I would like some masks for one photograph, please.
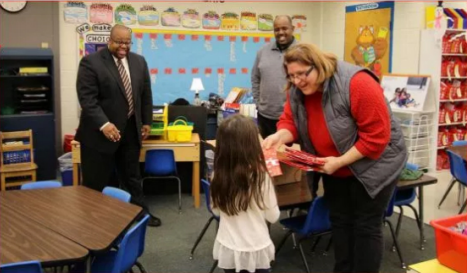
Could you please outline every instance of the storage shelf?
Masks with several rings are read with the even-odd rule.
[[[10,118],[27,117],[35,117],[48,116],[52,116],[55,114],[51,113],[44,113],[40,114],[21,114],[5,115],[1,115],[0,118]]]
[[[463,57],[467,57],[467,54],[463,53],[443,53],[442,56],[451,56],[456,57],[454,56]]]
[[[439,127],[448,126],[463,125],[467,124],[465,123],[467,122],[454,122],[452,123],[447,124],[445,123],[441,123],[440,122]]]
[[[52,76],[49,74],[45,75],[0,75],[0,78],[32,78],[37,77],[48,78]]]
[[[463,77],[441,77],[442,80],[450,80],[463,79],[467,79],[467,77],[465,76]]]
[[[455,32],[458,33],[467,32],[467,30],[465,29],[446,29],[446,31],[445,29],[446,33],[451,33]]]
[[[463,102],[467,101],[467,98],[463,99],[459,99],[449,100],[440,100],[441,103],[446,102]]]

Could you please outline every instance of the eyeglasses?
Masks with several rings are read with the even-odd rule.
[[[314,68],[313,64],[308,70],[300,72],[297,72],[296,75],[287,75],[287,79],[289,82],[294,83],[295,79],[302,80],[303,80],[307,77],[308,77],[310,73],[311,73]]]
[[[129,41],[128,42],[122,41],[118,41],[112,40],[114,43],[120,46],[127,45],[125,46],[130,46],[134,43],[133,42]]]

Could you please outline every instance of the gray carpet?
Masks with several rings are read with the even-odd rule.
[[[200,209],[194,209],[192,197],[187,194],[183,194],[182,214],[178,214],[178,204],[177,195],[159,195],[147,196],[146,200],[153,213],[162,219],[162,227],[148,227],[146,237],[146,247],[143,256],[140,260],[148,272],[208,272],[213,263],[212,254],[212,248],[215,236],[215,223],[214,220],[195,252],[194,259],[189,259],[191,249],[198,235],[210,216],[206,209],[204,202],[204,195],[202,195],[202,205]],[[418,246],[419,239],[417,226],[414,220],[404,217],[399,239],[405,263],[408,265],[434,258],[436,255],[433,229],[429,225],[425,225],[425,235],[426,239],[425,250],[421,251]],[[298,249],[292,249],[292,242],[291,237],[276,257],[276,261],[272,269],[273,272],[306,272]],[[333,253],[332,248],[328,256],[322,255],[328,240],[324,236],[317,248],[315,253],[311,253],[312,240],[303,243],[310,268],[312,272],[332,272],[333,266]],[[397,254],[391,251],[392,239],[389,231],[389,227],[385,227],[385,246],[383,263],[381,272],[388,273],[406,272],[400,265]],[[282,238],[285,232],[277,222],[271,228],[271,234],[273,241],[277,244]],[[390,219],[395,226],[397,213]],[[217,268],[215,272],[224,272]]]

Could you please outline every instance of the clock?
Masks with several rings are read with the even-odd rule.
[[[0,6],[5,10],[12,13],[16,13],[21,11],[26,7],[27,1],[0,1]]]

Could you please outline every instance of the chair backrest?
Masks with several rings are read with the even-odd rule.
[[[453,141],[452,144],[452,146],[466,146],[467,144],[467,140],[456,140],[458,141]]]
[[[145,247],[145,243],[146,231],[147,225],[143,225],[141,228],[141,232],[139,234],[139,245],[138,254],[138,258],[141,257],[144,252]],[[150,218],[150,215],[146,215],[149,216]]]
[[[62,186],[61,182],[55,181],[36,181],[38,182],[34,182],[26,183],[21,185],[21,190],[44,189],[49,188],[57,188],[62,187]]]
[[[394,207],[395,199],[397,191],[397,186],[394,190],[392,195],[389,201],[389,203],[385,212],[385,217],[391,217],[394,211]]]
[[[129,203],[131,199],[131,195],[127,192],[123,190],[113,187],[108,186],[104,188],[102,192],[103,194],[108,196],[113,197],[127,203]]]
[[[115,273],[128,272],[135,263],[140,255],[141,247],[140,248],[141,243],[141,237],[145,238],[145,237],[146,227],[150,216],[146,215],[143,219],[134,225],[125,235],[121,243],[116,256],[112,270],[106,271],[110,273]]]
[[[145,160],[145,173],[158,176],[165,176],[176,175],[177,171],[174,153],[172,149],[154,149],[146,151]]]
[[[6,165],[21,164],[30,164],[34,162],[33,143],[33,135],[32,130],[25,130],[27,131],[5,132],[0,132],[0,166]],[[6,162],[4,157],[5,153],[22,153],[27,153],[27,156],[18,156],[18,162]],[[10,144],[4,144],[6,143],[12,143]]]
[[[21,262],[8,264],[4,264],[0,265],[0,272],[3,273],[43,273],[41,265],[39,261],[28,261],[26,262]]]
[[[302,229],[302,233],[305,234],[327,231],[331,229],[331,225],[329,215],[329,209],[326,200],[321,196],[314,199],[310,206],[305,223]]]
[[[219,217],[213,214],[210,203],[211,202],[210,193],[210,184],[207,180],[203,179],[201,179],[201,183],[203,191],[205,195],[206,206],[208,211],[218,220],[219,220]]]
[[[447,150],[450,166],[450,171],[452,176],[465,185],[467,185],[467,174],[466,163],[461,156],[449,150]]]

